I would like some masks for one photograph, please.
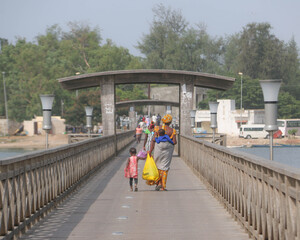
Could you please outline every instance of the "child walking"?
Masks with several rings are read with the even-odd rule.
[[[133,180],[134,182],[134,191],[138,192],[138,186],[137,188],[138,180],[138,160],[143,159],[141,158],[136,156],[136,149],[132,147],[129,152],[130,153],[130,157],[128,159],[127,164],[124,170],[125,172],[125,177],[129,178],[129,182],[131,191],[133,191]]]

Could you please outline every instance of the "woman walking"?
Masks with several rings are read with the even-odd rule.
[[[143,149],[148,152],[150,150],[151,144],[154,134],[154,124],[150,124],[148,128],[146,129],[145,134],[144,146]]]
[[[174,145],[177,144],[176,137],[176,130],[170,127],[170,125],[172,121],[172,116],[168,114],[162,118],[163,125],[158,127],[153,139],[152,140],[150,149],[148,153],[151,155],[153,150],[154,150],[154,159],[160,175],[160,179],[157,184],[156,190],[159,190],[166,191],[166,185],[168,173],[170,166],[174,149]],[[155,137],[158,137],[158,130],[162,128],[165,132],[173,142],[174,144],[168,141],[164,142],[156,143],[155,141]]]
[[[136,129],[136,139],[137,143],[140,143],[141,138],[143,129],[140,127],[140,125],[138,125],[138,127]]]

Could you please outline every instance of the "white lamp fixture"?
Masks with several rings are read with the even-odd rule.
[[[54,96],[53,94],[49,94],[47,95],[40,95],[41,103],[42,101],[43,117],[43,130],[47,131],[46,132],[46,149],[48,149],[48,134],[52,128],[51,120],[52,104],[53,106]]]
[[[50,95],[40,95],[41,103],[42,101],[43,117],[43,129],[46,130],[50,130],[52,129],[51,118],[52,107],[54,99],[54,95],[52,94],[48,94]]]
[[[195,122],[196,110],[191,110],[190,112],[191,124],[191,128],[194,128],[195,126]]]
[[[92,119],[93,107],[89,106],[87,106],[85,107],[86,115],[86,122],[87,122],[86,126],[88,129],[88,133],[90,136],[90,131],[92,127]]]
[[[274,79],[276,80],[260,80],[260,84],[263,92],[264,97],[265,113],[265,130],[269,132],[270,142],[270,160],[273,160],[273,133],[278,130],[277,119],[277,114],[278,96],[282,80],[278,79]]]
[[[215,141],[215,130],[217,127],[217,111],[219,103],[217,102],[209,102],[209,106],[211,115],[211,127],[213,130],[213,144]]]
[[[209,102],[209,106],[211,115],[211,127],[212,129],[217,128],[217,111],[219,103],[217,102]]]
[[[263,93],[264,97],[265,109],[265,130],[268,131],[274,131],[278,130],[277,121],[277,111],[278,97],[279,91],[281,84],[281,80],[261,80],[260,83]]]

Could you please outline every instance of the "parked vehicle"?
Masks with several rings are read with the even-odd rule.
[[[256,124],[252,125],[242,125],[240,128],[240,130],[239,137],[248,139],[253,138],[267,138],[269,137],[269,133],[268,132],[264,130],[264,125],[259,124]]]
[[[289,135],[288,131],[290,130],[294,130],[296,136],[300,136],[300,119],[279,119],[278,118],[277,123],[279,130],[281,130],[283,136],[286,137]]]

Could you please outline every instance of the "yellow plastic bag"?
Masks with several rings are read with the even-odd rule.
[[[155,182],[159,180],[159,173],[153,158],[148,155],[150,154],[147,154],[147,157],[143,171],[142,177],[144,180],[151,181]]]

